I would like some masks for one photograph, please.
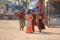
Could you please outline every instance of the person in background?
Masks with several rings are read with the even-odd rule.
[[[30,0],[28,7],[28,12],[29,10],[31,14],[33,12],[31,11],[37,12],[36,3],[34,0]]]
[[[0,12],[0,18],[3,19],[4,14],[4,10],[2,6]]]
[[[38,0],[36,4],[37,8],[37,10],[42,10],[43,8],[43,4],[42,0]]]
[[[26,27],[25,32],[28,33],[33,33],[32,22],[33,17],[31,13],[28,11],[26,15],[26,22],[25,20]]]

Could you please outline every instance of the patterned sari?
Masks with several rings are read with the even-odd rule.
[[[38,23],[37,21],[38,27],[38,29],[41,30],[45,29],[45,26],[43,22],[43,14],[38,14],[38,18],[37,16],[38,20]]]
[[[32,14],[27,14],[26,17],[26,22],[25,20],[26,28],[25,32],[28,33],[32,33],[33,32],[32,25],[32,21],[33,17]]]

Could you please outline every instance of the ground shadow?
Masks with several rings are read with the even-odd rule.
[[[48,32],[43,32],[37,33],[39,32],[35,32],[32,34],[36,34],[45,35],[60,35],[60,33]]]

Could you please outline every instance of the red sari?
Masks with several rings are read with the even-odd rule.
[[[36,14],[34,13],[32,13],[33,18],[32,23],[33,32],[34,30],[35,32],[34,28],[36,24]]]
[[[38,24],[37,22],[39,31],[43,31],[41,30],[45,29],[45,26],[43,22],[43,14],[38,14]]]

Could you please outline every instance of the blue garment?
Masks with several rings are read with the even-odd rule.
[[[31,13],[33,11],[36,13],[37,12],[36,3],[35,1],[31,1],[28,6],[28,11]]]
[[[20,20],[23,22],[25,22],[25,20]]]
[[[30,8],[28,9],[32,9],[36,8],[36,2],[35,1],[31,1],[28,6]]]
[[[28,9],[28,10],[31,14],[34,10],[35,13],[37,13],[37,8],[33,8],[35,9]]]
[[[20,26],[25,26],[25,20],[23,18],[20,22]]]

